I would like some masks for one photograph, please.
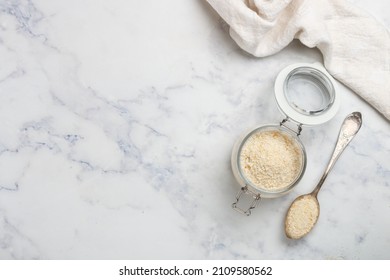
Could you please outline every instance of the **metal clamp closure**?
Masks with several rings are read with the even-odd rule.
[[[290,119],[287,117],[280,122],[280,126],[282,126],[291,131],[299,136],[301,134],[302,128],[302,124],[297,124],[297,131],[296,131],[293,129],[289,127],[285,124]]]
[[[260,194],[256,194],[253,192],[249,190],[247,186],[243,187],[242,187],[236,196],[236,203],[235,201],[232,205],[232,208],[238,212],[247,216],[251,215],[251,210],[255,208],[259,204],[260,200],[261,199]],[[245,210],[237,206],[238,203],[240,199],[243,194],[247,194],[253,197],[253,199],[251,203],[248,208],[248,209]]]

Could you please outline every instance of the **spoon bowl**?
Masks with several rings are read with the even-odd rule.
[[[285,232],[287,237],[293,239],[298,239],[308,234],[318,221],[320,210],[320,206],[318,201],[315,195],[311,194],[306,194],[300,196],[295,199],[288,210],[285,221]]]

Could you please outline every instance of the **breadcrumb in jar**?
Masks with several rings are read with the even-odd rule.
[[[278,191],[287,187],[291,184],[296,181],[302,171],[303,157],[303,153],[302,149],[294,138],[286,133],[278,130],[260,130],[249,137],[242,146],[239,158],[241,169],[245,177],[250,181],[252,185],[259,189],[264,189],[270,191]]]

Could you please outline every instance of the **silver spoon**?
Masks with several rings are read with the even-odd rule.
[[[314,189],[311,193],[299,196],[292,203],[287,212],[285,220],[285,232],[287,237],[293,239],[299,239],[309,233],[315,225],[319,217],[320,207],[317,196],[325,180],[339,157],[351,140],[352,140],[359,130],[362,124],[362,117],[360,112],[353,112],[346,117],[341,127],[336,145],[331,158],[323,175]]]

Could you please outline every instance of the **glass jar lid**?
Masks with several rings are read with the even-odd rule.
[[[287,66],[278,75],[275,82],[275,96],[279,109],[291,120],[298,124],[309,125],[318,125],[326,122],[333,118],[337,112],[340,104],[340,99],[335,87],[335,81],[322,65],[317,63],[312,64],[304,63],[300,63]]]

